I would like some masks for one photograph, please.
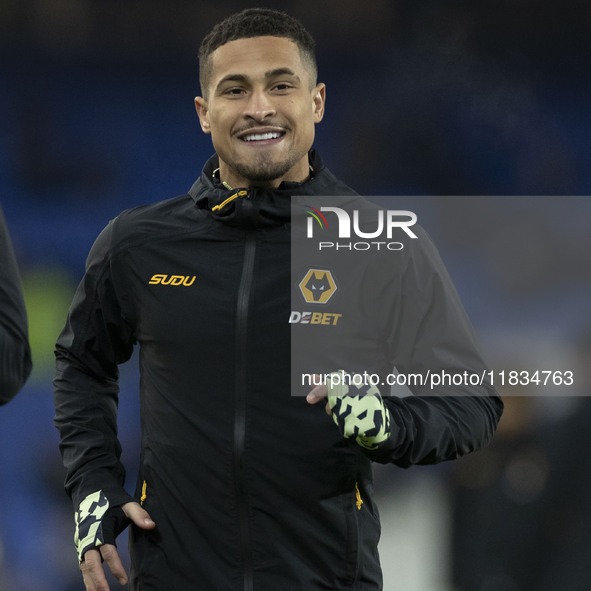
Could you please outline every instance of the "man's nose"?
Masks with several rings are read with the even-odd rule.
[[[276,115],[276,109],[270,97],[263,91],[254,91],[250,96],[246,106],[244,115],[257,121],[262,121],[271,116]]]

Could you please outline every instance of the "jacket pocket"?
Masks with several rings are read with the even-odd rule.
[[[161,539],[158,524],[160,520],[159,504],[154,488],[150,469],[143,465],[136,486],[136,498],[141,506],[146,510],[157,525],[154,529],[147,530],[131,524],[129,532],[129,550],[131,562],[129,576],[130,580],[129,587],[130,591],[139,591],[143,589],[154,589],[152,581],[156,580],[165,567],[165,562],[161,548]]]
[[[156,519],[152,512],[158,512],[157,487],[155,487],[156,482],[153,476],[151,467],[144,465],[141,470],[139,476],[136,486],[135,496],[139,503],[150,515],[153,520],[156,521]]]
[[[346,564],[346,583],[349,585],[354,584],[359,575],[360,559],[360,550],[359,546],[360,540],[360,513],[363,503],[357,482],[356,482],[353,491],[347,495],[347,504],[345,510],[347,530],[347,538],[345,558]]]

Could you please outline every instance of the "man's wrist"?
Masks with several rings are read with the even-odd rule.
[[[104,544],[104,536],[102,528],[102,520],[109,508],[109,502],[103,491],[100,490],[90,494],[83,499],[75,513],[75,520],[76,526],[74,540],[79,560],[82,561],[85,552],[91,548],[100,546]]]
[[[352,376],[342,370],[332,373],[327,381],[328,403],[334,421],[345,438],[355,438],[357,444],[366,450],[373,451],[384,445],[390,436],[392,421],[390,413],[384,403],[377,386],[363,384],[358,386]]]
[[[87,496],[80,504],[75,516],[76,527],[74,540],[79,560],[83,561],[85,552],[92,548],[97,548],[105,544],[116,545],[116,538],[130,522],[120,505],[113,506],[102,489]]]

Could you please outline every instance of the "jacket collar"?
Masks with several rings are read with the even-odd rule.
[[[257,187],[229,189],[223,186],[214,172],[219,167],[219,160],[217,155],[212,156],[206,163],[200,177],[189,190],[189,194],[198,208],[208,210],[216,218],[231,225],[266,226],[282,224],[288,222],[291,216],[292,197],[311,195],[325,196],[337,195],[346,196],[357,195],[354,191],[335,177],[324,165],[320,157],[315,150],[310,150],[309,159],[312,170],[311,177],[303,183],[283,182],[276,190]]]

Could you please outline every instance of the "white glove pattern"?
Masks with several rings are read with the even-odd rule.
[[[372,385],[354,386],[352,376],[341,370],[330,374],[326,383],[328,391],[328,403],[334,421],[343,436],[347,438],[354,437],[358,445],[368,450],[375,450],[390,437],[391,429],[391,416],[383,401],[378,388]]]

